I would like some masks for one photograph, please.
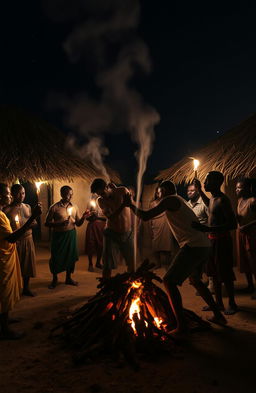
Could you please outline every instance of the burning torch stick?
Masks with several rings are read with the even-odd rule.
[[[35,182],[36,187],[37,191],[37,195],[39,199],[40,188],[43,183],[44,185],[44,181],[39,181],[41,182]]]
[[[90,205],[95,211],[96,207],[96,202],[93,198],[90,202]]]
[[[18,229],[20,228],[20,223],[18,213],[15,217],[15,222],[17,230]]]
[[[193,158],[194,170],[194,175],[196,179],[198,174],[197,171],[198,167],[200,162],[198,161],[200,160],[194,159]]]

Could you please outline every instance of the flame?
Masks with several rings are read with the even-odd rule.
[[[195,159],[193,159],[194,167],[194,171],[196,171],[197,170],[200,163],[199,160]]]
[[[41,182],[35,182],[36,188],[37,188],[37,192],[39,195],[41,185],[45,183],[44,181],[39,181]]]
[[[92,199],[90,202],[91,207],[95,209],[96,207],[96,201]]]
[[[132,287],[137,289],[137,288],[141,287],[142,283],[139,281],[133,281],[132,283]]]
[[[73,215],[72,214],[73,207],[71,207],[67,208],[68,217],[69,216]]]
[[[161,318],[155,317],[154,316],[154,320],[156,325],[158,329],[161,329],[161,326],[163,322]]]
[[[15,223],[18,224],[19,224],[19,216],[17,214],[15,217]]]
[[[136,336],[137,334],[136,327],[134,318],[135,314],[140,321],[143,316],[143,313],[141,317],[141,304],[140,294],[142,293],[143,285],[141,281],[132,281],[130,289],[134,288],[135,290],[135,296],[133,300],[132,301],[129,311],[129,317],[128,324],[129,322]],[[154,323],[156,327],[160,330],[164,330],[164,326],[163,321],[161,318],[157,317],[154,310],[150,309],[149,311],[152,316],[154,319]],[[145,327],[148,327],[148,322],[145,320],[143,320]]]
[[[136,335],[137,331],[136,333],[135,323],[133,319],[134,314],[138,314],[137,315],[140,320],[140,307],[139,305],[140,299],[138,296],[137,298],[133,300],[131,305],[130,308],[129,313],[129,317],[131,322],[131,326],[135,333]]]

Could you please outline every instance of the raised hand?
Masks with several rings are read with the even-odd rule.
[[[202,187],[201,184],[201,182],[196,178],[194,178],[192,184],[200,191]]]
[[[84,213],[82,215],[83,220],[84,219],[90,216],[92,213],[89,209],[86,209]]]

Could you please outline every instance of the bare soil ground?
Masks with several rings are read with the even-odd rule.
[[[101,272],[91,273],[87,272],[87,261],[85,256],[80,257],[74,277],[79,283],[78,287],[64,286],[64,275],[60,275],[61,282],[55,290],[47,289],[50,279],[48,267],[49,252],[46,247],[38,249],[37,278],[33,279],[31,287],[38,295],[34,298],[22,298],[11,315],[23,320],[14,328],[27,331],[24,339],[17,341],[0,341],[0,393],[45,393],[49,392],[62,393],[70,392],[75,393],[85,392],[98,393],[137,393],[141,392],[154,393],[160,392],[167,393],[252,393],[256,391],[255,377],[256,337],[256,301],[251,300],[249,295],[237,294],[237,300],[240,310],[236,315],[228,317],[229,328],[214,327],[211,331],[190,334],[189,340],[181,345],[167,357],[158,357],[153,360],[141,359],[141,370],[136,372],[126,364],[121,366],[108,359],[99,359],[93,363],[76,367],[72,362],[71,353],[58,343],[48,338],[50,330],[64,313],[84,303],[87,298],[95,294],[97,283],[96,278]],[[181,289],[185,306],[204,318],[209,314],[201,311],[204,304],[200,297],[195,296],[193,288],[186,282]],[[236,290],[245,285],[244,277],[237,273]],[[164,269],[157,270],[161,277],[164,273]]]

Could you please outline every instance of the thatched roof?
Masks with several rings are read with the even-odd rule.
[[[256,113],[237,126],[234,127],[220,137],[199,150],[192,153],[191,155],[200,161],[200,165],[198,169],[198,177],[202,182],[209,171],[216,170],[224,174],[226,183],[229,179],[234,179],[239,176],[256,177]],[[160,172],[156,179],[159,180],[171,180],[176,183],[192,181],[194,177],[193,162],[190,157],[185,157],[170,167]]]
[[[89,180],[101,175],[91,162],[86,162],[74,156],[66,147],[66,139],[64,134],[54,127],[46,122],[32,115],[25,113],[23,110],[6,106],[0,106],[0,181],[12,182],[18,178],[30,181],[51,180],[55,179],[62,180],[71,180],[76,177],[80,177]],[[109,173],[112,180],[118,182],[120,181],[116,173],[110,170]]]

